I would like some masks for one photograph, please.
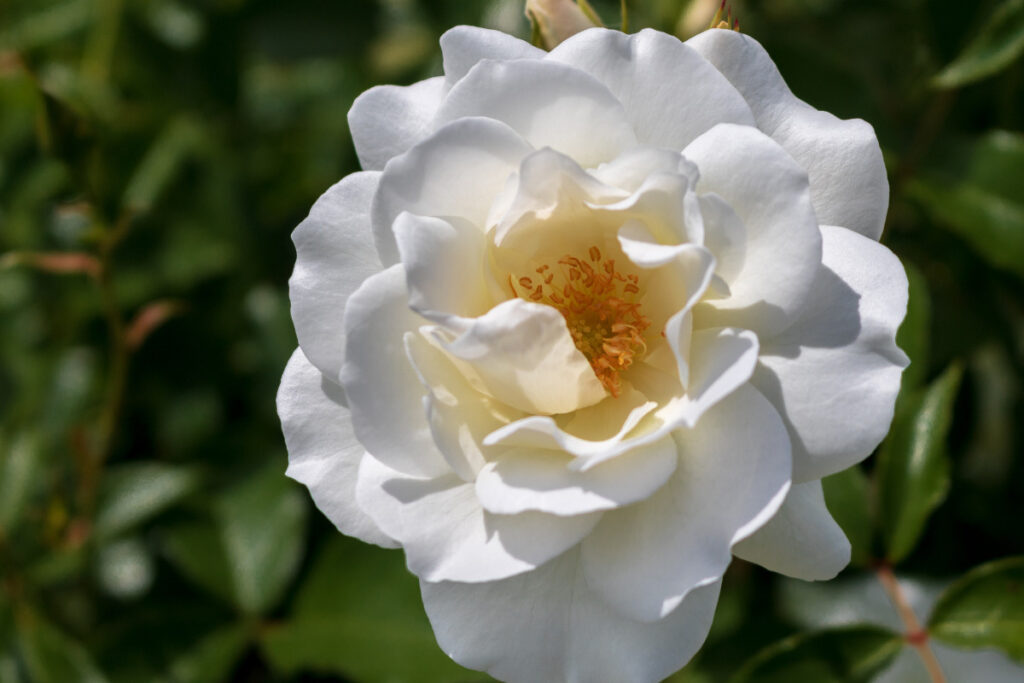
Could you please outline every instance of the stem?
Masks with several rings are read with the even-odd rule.
[[[107,395],[98,420],[96,438],[91,447],[86,449],[81,458],[83,464],[79,486],[80,519],[87,521],[92,519],[101,472],[112,448],[117,425],[123,405],[130,353],[126,339],[124,320],[118,303],[112,275],[113,265],[113,252],[126,233],[132,217],[127,211],[108,234],[100,249],[100,267],[97,282],[109,336],[110,354],[107,384]]]
[[[946,683],[946,679],[941,667],[930,646],[928,633],[918,620],[890,566],[883,563],[876,567],[876,575],[903,622],[906,632],[905,636],[908,643],[916,650],[924,665],[933,683]]]

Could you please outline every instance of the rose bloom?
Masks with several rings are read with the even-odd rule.
[[[299,346],[285,370],[277,403],[290,456],[288,475],[306,485],[317,505],[343,533],[386,547],[403,548],[440,646],[459,663],[508,681],[657,681],[686,664],[709,631],[723,575],[734,555],[801,580],[829,579],[847,564],[851,547],[825,507],[820,479],[866,458],[887,432],[906,357],[893,340],[906,309],[907,281],[898,259],[878,242],[889,201],[886,175],[874,130],[862,120],[842,121],[795,98],[758,42],[734,31],[710,30],[684,43],[664,33],[587,29],[547,53],[502,33],[460,26],[441,37],[445,74],[407,87],[374,87],[355,101],[348,120],[363,169],[328,189],[293,235],[298,255],[289,289]]]

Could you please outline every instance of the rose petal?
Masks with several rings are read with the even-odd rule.
[[[504,122],[517,131],[536,148],[550,147],[571,157],[584,167],[592,167],[609,160],[636,144],[635,136],[620,102],[599,82],[584,72],[564,65],[542,60],[525,59],[506,61],[483,60],[471,69],[464,78],[454,85],[438,111],[435,125],[439,126],[464,117],[481,116]]]
[[[564,429],[554,420],[548,416],[531,415],[511,423],[493,432],[486,437],[484,444],[533,449],[547,449],[573,455],[584,459],[617,455],[637,446],[657,440],[657,436],[645,433],[642,440],[630,439],[628,444],[624,443],[627,437],[657,405],[639,392],[631,390],[616,399],[607,399],[587,409],[577,411],[568,427]],[[611,434],[593,433],[593,428],[599,424],[604,432],[609,428],[617,430]]]
[[[686,44],[698,51],[725,76],[746,99],[752,110],[758,127],[780,143],[809,175],[811,197],[816,216],[821,224],[843,225],[876,241],[882,232],[889,201],[889,190],[884,163],[873,128],[861,119],[841,120],[829,113],[817,110],[795,97],[786,85],[772,60],[760,44],[750,36],[732,31],[710,30],[691,38]]]
[[[702,216],[697,195],[693,192],[698,176],[697,168],[687,161],[682,171],[673,173],[655,173],[649,176],[631,196],[619,202],[603,207],[606,211],[616,211],[640,221],[664,243],[673,245],[684,241],[696,246],[702,246],[704,241]]]
[[[689,243],[673,244],[664,244],[657,242],[645,224],[632,220],[623,225],[618,232],[618,241],[623,250],[633,263],[642,268],[651,269],[660,267],[677,260],[694,261],[701,264],[687,270],[699,274],[699,280],[709,279],[712,272],[711,268],[714,264],[713,257],[710,252],[698,244]],[[696,286],[688,290],[698,297],[704,292]],[[691,301],[682,302],[684,308]]]
[[[771,520],[751,535],[734,546],[733,552],[735,556],[760,565],[772,571],[805,580],[826,580],[834,578],[849,562],[851,553],[850,543],[826,507],[821,482],[817,480],[793,485],[782,506]]]
[[[498,222],[493,238],[495,245],[512,249],[520,248],[524,250],[529,243],[538,241],[538,234],[549,237],[556,230],[558,241],[566,241],[581,234],[591,237],[601,231],[593,207],[627,197],[627,193],[603,184],[581,168],[576,161],[552,149],[542,149],[523,159],[513,193]]]
[[[461,79],[480,61],[486,59],[502,60],[519,59],[542,59],[546,52],[522,40],[501,31],[471,26],[457,26],[445,32],[440,39],[445,77],[451,86]]]
[[[728,81],[698,53],[672,36],[648,29],[630,36],[615,30],[598,29],[581,33],[553,49],[547,60],[565,63],[587,72],[602,82],[623,105],[640,142],[680,151],[694,139],[718,123],[754,124],[754,118],[746,101]]]
[[[455,365],[452,358],[426,340],[420,333],[406,333],[405,342],[408,355],[423,384],[430,392],[425,400],[427,418],[435,444],[454,471],[466,481],[475,481],[480,470],[486,463],[490,447],[483,443],[487,434],[516,419],[522,418],[524,414],[508,407],[475,390]]]
[[[464,220],[453,218],[448,220],[403,213],[394,221],[394,231],[402,263],[405,268],[411,308],[427,319],[442,323],[458,317],[472,317],[484,314],[492,305],[484,278],[484,270],[486,261],[484,234],[475,226]]]
[[[673,431],[680,453],[678,468],[667,484],[647,500],[626,508],[610,511],[580,546],[587,583],[621,613],[639,621],[655,621],[666,617],[695,588],[717,581],[731,562],[730,546],[762,526],[778,509],[790,486],[791,462],[789,440],[783,423],[770,403],[754,389],[744,385],[703,416],[694,429]]]
[[[378,525],[401,544],[405,552],[409,570],[422,579],[430,581],[490,582],[533,570],[578,543],[593,527],[600,518],[600,512],[564,518],[532,511],[515,515],[491,515],[480,506],[473,484],[464,482],[453,474],[433,479],[412,478],[392,469],[368,455],[361,464],[357,486],[357,499]]]
[[[315,203],[308,216],[291,235],[297,254],[295,268],[289,282],[289,293],[292,316],[299,342],[306,357],[332,381],[336,382],[344,359],[345,341],[343,319],[346,301],[364,280],[383,268],[373,247],[369,216],[370,203],[377,186],[380,174],[375,172],[363,172],[349,175],[327,190]]]
[[[576,348],[563,317],[554,307],[512,299],[496,306],[484,315],[467,322],[466,330],[453,340],[442,339],[443,347],[473,370],[476,387],[511,407],[533,414],[553,414],[566,413],[597,403],[607,395],[583,354]]]
[[[600,440],[581,438],[548,417],[534,415],[513,422],[489,434],[484,441],[486,445],[547,449],[569,453],[577,458],[570,466],[583,472],[638,447],[657,441],[671,430],[679,427],[695,425],[704,413],[749,380],[757,361],[758,345],[756,335],[748,331],[728,328],[703,330],[694,335],[691,350],[693,369],[690,387],[683,393],[677,378],[666,379],[666,371],[642,362],[630,370],[630,381],[635,389],[634,395],[650,399],[643,403],[621,403],[622,398],[607,403],[611,406],[629,408],[628,416],[611,418],[605,421],[611,425],[622,425],[616,434]]]
[[[819,263],[821,250],[817,219],[811,205],[806,174],[778,144],[756,129],[726,124],[714,127],[684,149],[684,156],[696,163],[701,175],[696,188],[699,194],[714,192],[727,202],[746,226],[745,258],[742,271],[731,284],[731,297],[701,305],[694,313],[698,327],[725,325],[744,327],[766,335],[785,328],[798,316],[807,298]]]
[[[778,336],[762,340],[763,351],[753,382],[776,405],[788,425],[793,442],[796,481],[810,481],[842,470],[866,458],[886,435],[891,422],[902,369],[909,363],[904,353],[895,345],[895,334],[905,314],[908,283],[901,263],[886,247],[845,228],[822,226],[823,262],[813,286],[816,294],[794,325]]]
[[[433,119],[448,89],[448,85],[443,77],[435,77],[407,86],[382,85],[371,88],[356,98],[348,114],[348,121],[357,155],[364,170],[381,170],[391,158],[401,155],[431,133]]]
[[[691,427],[697,424],[702,415],[750,379],[757,362],[759,347],[757,336],[750,331],[733,328],[715,328],[692,332],[688,349],[690,368],[685,393],[666,395],[666,391],[676,392],[675,384],[662,377],[663,371],[646,363],[639,364],[631,377],[634,386],[646,395],[662,404],[654,415],[665,423],[666,428]]]
[[[747,235],[744,223],[728,204],[720,197],[712,192],[699,197],[699,202],[705,234],[704,246],[714,255],[716,263],[715,275],[722,279],[719,286],[724,285],[726,289],[720,292],[721,298],[727,298],[732,295],[730,286],[742,271],[745,258]]]
[[[384,171],[371,210],[374,238],[383,263],[391,265],[400,261],[393,231],[393,222],[403,211],[423,216],[463,218],[484,231],[492,201],[502,190],[508,177],[518,169],[520,161],[533,150],[515,131],[499,121],[468,117],[445,126],[405,154],[390,161]]]
[[[422,405],[424,391],[405,352],[403,337],[405,333],[417,329],[424,321],[408,309],[404,269],[397,264],[369,278],[350,298],[345,312],[346,358],[340,377],[349,403],[355,433],[361,443],[377,458],[400,471],[419,476],[438,476],[451,470],[433,443]]]
[[[397,543],[385,534],[356,503],[356,481],[359,464],[366,451],[354,436],[341,387],[328,379],[306,359],[301,349],[296,349],[286,366],[277,396],[277,407],[290,460],[285,474],[306,486],[315,504],[342,533],[384,547],[397,547]]]
[[[476,483],[477,495],[485,509],[498,514],[516,514],[533,510],[559,515],[572,515],[615,508],[645,499],[667,481],[676,467],[677,458],[675,441],[667,436],[651,444],[637,448],[619,457],[583,472],[570,468],[571,458],[548,450],[532,449],[513,450],[487,465],[480,471]]]
[[[593,169],[591,174],[602,183],[633,193],[637,191],[650,176],[660,173],[683,174],[692,177],[695,182],[698,175],[696,167],[690,162],[683,158],[681,152],[658,147],[638,146],[624,152],[616,158]]]
[[[656,683],[683,666],[698,651],[711,625],[720,586],[718,582],[693,591],[673,613],[657,623],[640,623],[623,617],[604,603],[583,578],[577,551],[573,550],[532,572],[499,582],[477,584],[420,582],[424,605],[441,648],[463,666],[485,671],[501,681],[565,681],[569,683],[612,681],[619,683]]]

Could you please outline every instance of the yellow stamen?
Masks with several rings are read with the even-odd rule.
[[[592,245],[587,251],[590,263],[571,255],[563,256],[557,263],[561,267],[557,272],[546,263],[535,270],[543,283],[534,286],[534,280],[525,276],[515,278],[509,274],[509,284],[515,296],[555,307],[564,317],[576,347],[584,354],[601,383],[615,398],[621,394],[620,373],[629,368],[647,349],[642,333],[652,324],[640,311],[640,304],[634,300],[639,293],[639,277],[634,274],[625,274],[617,270],[614,259],[604,259],[598,247]],[[555,283],[556,273],[560,274],[560,282]],[[516,282],[526,291],[516,289]]]

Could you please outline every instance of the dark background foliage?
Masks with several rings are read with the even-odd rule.
[[[287,281],[295,256],[288,236],[321,192],[357,167],[345,115],[356,94],[379,82],[412,82],[440,71],[438,35],[462,22],[530,35],[519,2],[507,0],[2,0],[0,13],[0,681],[481,681],[487,677],[453,666],[436,647],[401,555],[342,538],[312,506],[304,490],[282,477],[287,459],[273,403],[277,382],[296,340],[289,320]],[[1024,327],[1024,2],[948,0],[753,0],[735,3],[744,31],[763,42],[797,96],[840,117],[863,117],[875,126],[889,166],[892,198],[884,241],[906,262],[912,281],[911,312],[900,339],[912,357],[893,433],[876,458],[827,482],[830,506],[855,543],[851,578],[896,571],[946,583],[978,565],[1024,552],[1024,458],[1020,457]],[[809,680],[864,680],[903,643],[883,633],[810,636],[789,583],[738,561],[730,569],[710,642],[678,680],[723,681],[760,649],[795,633],[781,659],[770,651],[744,673],[752,680]],[[1024,657],[1018,562],[972,575],[934,616],[933,633],[966,647],[991,646]],[[706,25],[714,4],[681,0],[630,0],[631,23],[685,34]],[[962,614],[964,599],[1001,638],[972,643],[946,614]],[[792,658],[827,662],[828,676],[793,677]],[[848,598],[824,585],[821,611],[840,610]],[[593,2],[609,25],[618,26],[618,2]],[[985,600],[1016,611],[1001,621]]]

